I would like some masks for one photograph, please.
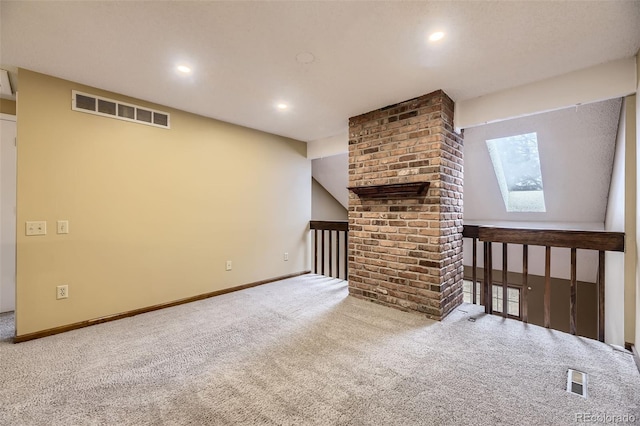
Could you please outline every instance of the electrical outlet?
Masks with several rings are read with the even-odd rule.
[[[68,234],[69,232],[69,224],[68,220],[58,220],[57,223],[57,233],[60,234]]]
[[[231,260],[227,260],[226,263],[226,271],[228,271],[232,270],[232,262]]]
[[[68,289],[68,285],[61,285],[56,287],[56,299],[64,299],[69,297]]]
[[[27,221],[26,224],[26,236],[46,235],[46,221]]]
[[[289,256],[288,252],[285,252],[284,255],[284,261],[288,261],[289,260]]]

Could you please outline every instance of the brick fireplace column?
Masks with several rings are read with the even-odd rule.
[[[441,90],[426,95],[351,118],[349,122],[349,259],[349,293],[353,296],[406,311],[417,311],[439,321],[462,302],[462,282],[463,276],[462,253],[463,169],[462,136],[453,131],[453,101]]]

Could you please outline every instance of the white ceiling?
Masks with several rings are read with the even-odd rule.
[[[620,98],[607,101],[466,129],[464,135],[465,180],[464,189],[464,223],[478,222],[485,223],[500,221],[527,221],[597,224],[604,223],[613,165],[613,159],[621,105]],[[536,132],[538,143],[546,209],[546,213],[515,213],[506,211],[485,140],[522,134]]]
[[[280,2],[147,2],[139,1],[29,2],[0,1],[1,24],[0,66],[22,67],[199,114],[306,141],[329,137],[347,130],[347,118],[442,88],[455,100],[466,99],[636,54],[640,46],[640,1],[547,2],[409,2],[405,1],[367,2],[284,1]],[[180,62],[191,64],[194,70],[191,77],[179,77],[173,68]],[[308,65],[296,61],[296,54],[310,51],[317,59]],[[434,44],[425,40],[436,29],[447,33],[443,40]],[[285,112],[275,110],[274,103],[287,102],[291,108]]]

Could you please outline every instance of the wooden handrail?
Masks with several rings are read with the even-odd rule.
[[[310,221],[310,230],[329,230],[344,231],[348,231],[348,221]]]
[[[522,320],[527,323],[529,314],[527,305],[528,297],[528,245],[545,246],[544,324],[549,329],[551,320],[551,248],[571,248],[571,267],[569,321],[571,333],[575,335],[577,331],[577,288],[576,255],[577,249],[598,250],[597,306],[598,316],[597,336],[600,341],[604,341],[604,326],[605,308],[604,304],[605,268],[605,258],[604,253],[608,251],[623,252],[625,244],[625,234],[617,232],[510,228],[476,225],[463,225],[463,237],[472,239],[473,247],[473,291],[475,300],[477,268],[476,253],[476,244],[478,240],[484,243],[484,280],[481,299],[485,306],[485,312],[492,313],[493,272],[492,259],[492,243],[502,243],[503,260],[502,265],[502,316],[508,316],[507,285],[507,244],[523,245],[522,292]]]
[[[518,244],[596,250],[623,252],[625,239],[623,232],[585,231],[542,229],[531,229],[509,228],[474,225],[463,225],[463,237],[477,238],[481,241],[487,241],[499,243]]]

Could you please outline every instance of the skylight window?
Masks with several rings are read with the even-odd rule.
[[[537,139],[537,132],[526,134],[488,140],[486,141],[505,206],[508,212],[546,212]]]

